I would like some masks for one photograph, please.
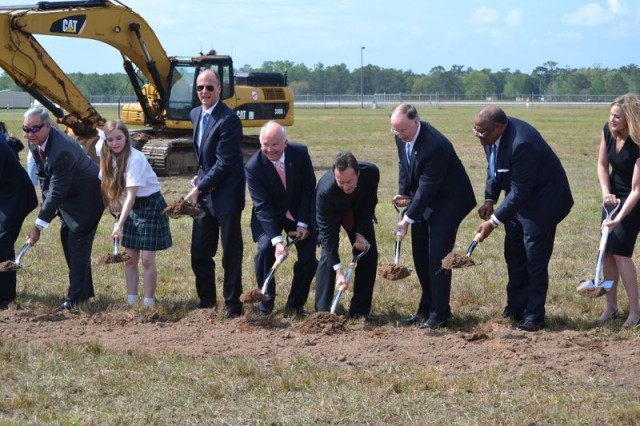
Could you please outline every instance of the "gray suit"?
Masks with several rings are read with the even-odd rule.
[[[45,159],[42,159],[37,145],[30,146],[37,168],[37,175],[43,191],[43,203],[37,218],[49,223],[58,215],[62,221],[60,236],[66,261],[69,268],[69,284],[68,299],[73,303],[84,301],[94,295],[91,267],[91,253],[94,236],[104,209],[98,176],[99,168],[84,152],[74,140],[63,132],[55,128],[51,128],[45,151]]]

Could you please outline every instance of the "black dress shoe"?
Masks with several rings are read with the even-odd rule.
[[[529,319],[528,319],[515,327],[519,330],[527,331],[530,332],[534,332],[542,329],[546,326],[544,321],[537,321]]]
[[[226,308],[224,312],[224,318],[226,319],[230,319],[239,317],[243,314],[242,313],[241,309],[230,308]]]
[[[424,322],[424,317],[416,314],[410,317],[405,318],[400,321],[403,325],[413,325]]]
[[[422,329],[432,329],[445,328],[449,325],[448,324],[446,320],[442,321],[432,318],[429,318],[429,319],[422,323],[419,328]]]
[[[516,313],[511,310],[509,306],[506,306],[502,314],[503,318],[511,319],[513,321],[517,322],[521,322],[523,319],[523,314],[521,313]]]
[[[207,299],[200,299],[198,304],[197,309],[206,309],[215,308],[216,304],[214,301]]]
[[[286,310],[285,316],[289,317],[290,318],[296,318],[300,319],[305,318],[309,315],[307,311],[303,307],[300,307],[296,308],[290,308]]]
[[[57,311],[71,310],[72,309],[78,304],[69,299],[65,299],[67,300],[63,300],[59,306],[58,305]]]
[[[9,306],[15,299],[4,299],[0,300],[0,310],[7,310]]]

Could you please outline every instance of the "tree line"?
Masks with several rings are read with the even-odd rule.
[[[537,67],[529,74],[507,68],[497,71],[486,69],[477,70],[459,65],[454,65],[448,70],[441,66],[434,67],[425,74],[370,65],[350,71],[345,64],[326,66],[320,62],[311,68],[303,64],[290,61],[266,61],[258,69],[247,64],[237,69],[243,72],[286,72],[290,86],[296,95],[360,94],[362,82],[362,91],[365,95],[378,94],[423,94],[436,93],[472,97],[494,97],[503,99],[532,96],[550,97],[567,95],[598,96],[613,96],[629,92],[640,93],[640,67],[632,64],[615,69],[598,66],[587,68],[558,67],[558,62],[549,61]],[[70,73],[69,77],[85,96],[102,95],[117,96],[134,96],[126,73],[99,74]],[[16,88],[15,82],[7,75],[3,73],[0,77],[0,90]]]

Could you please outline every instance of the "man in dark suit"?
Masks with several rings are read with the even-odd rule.
[[[553,249],[557,225],[571,210],[573,200],[567,176],[559,159],[537,130],[528,123],[506,115],[499,107],[491,105],[483,108],[475,116],[473,124],[474,133],[484,147],[489,163],[485,192],[485,201],[478,211],[481,218],[485,220],[478,228],[482,240],[488,237],[494,229],[502,225],[505,229],[504,254],[508,272],[507,303],[503,315],[519,322],[518,328],[527,331],[537,331],[545,326],[545,304],[548,287],[548,266]],[[505,200],[493,210],[501,191],[505,191]],[[490,152],[495,148],[496,155]]]
[[[60,304],[59,309],[70,309],[79,303],[85,301],[94,296],[91,263],[91,254],[94,237],[104,209],[101,193],[98,166],[85,154],[80,145],[62,131],[53,127],[48,112],[38,107],[27,110],[24,116],[23,129],[29,141],[29,146],[36,163],[38,176],[42,190],[43,202],[35,223],[28,235],[32,246],[40,239],[41,230],[47,228],[56,215],[60,215],[62,222],[60,232],[61,243],[69,270],[69,288],[67,298]]]
[[[193,188],[184,199],[200,206],[200,214],[193,220],[191,251],[191,263],[195,278],[195,283],[199,301],[198,308],[214,308],[216,303],[215,264],[213,258],[217,251],[219,238],[223,248],[222,265],[224,270],[223,293],[225,303],[224,318],[232,318],[242,315],[242,305],[239,298],[242,292],[242,273],[243,244],[241,228],[241,214],[245,204],[245,177],[243,159],[241,148],[243,134],[240,120],[235,113],[220,100],[221,87],[218,75],[212,70],[207,69],[198,74],[196,90],[202,105],[193,109],[190,114],[194,130],[194,147],[199,166],[197,176],[192,179]]]
[[[0,141],[0,261],[15,260],[14,246],[18,238],[24,219],[37,205],[37,196],[26,171],[19,162],[12,148],[5,142]],[[17,275],[15,271],[0,272],[0,309],[7,309],[9,304],[16,298],[16,285]]]
[[[416,314],[404,320],[406,324],[421,323],[420,328],[434,328],[446,326],[451,314],[450,302],[451,282],[451,270],[441,269],[442,259],[453,249],[459,225],[477,203],[469,177],[451,142],[435,128],[425,121],[421,121],[415,106],[402,102],[392,110],[390,120],[396,143],[399,160],[399,192],[392,200],[397,207],[407,207],[405,214],[395,229],[396,235],[405,236],[410,224],[412,229],[412,250],[415,268],[423,291]]]
[[[378,168],[372,163],[360,162],[349,152],[342,152],[337,155],[332,168],[319,180],[316,191],[316,215],[318,238],[322,251],[316,274],[316,284],[315,307],[316,311],[329,311],[332,303],[334,288],[339,288],[345,285],[344,269],[338,253],[340,226],[344,228],[353,246],[352,252],[355,256],[369,246],[369,251],[359,261],[356,269],[349,315],[355,318],[368,318],[371,309],[378,254],[374,228],[375,208],[378,201],[377,192],[380,176]]]
[[[261,287],[275,259],[282,254],[286,258],[289,253],[282,236],[282,231],[294,234],[301,239],[295,243],[298,258],[293,268],[293,278],[289,295],[285,308],[290,314],[301,317],[305,316],[304,307],[317,266],[316,251],[316,239],[313,230],[309,228],[313,212],[313,199],[316,182],[313,166],[306,146],[293,142],[288,142],[285,129],[275,121],[270,121],[263,126],[260,132],[260,140],[261,150],[255,153],[245,166],[248,187],[253,201],[251,224],[253,239],[258,245],[255,261],[255,270],[258,286]],[[274,302],[273,298],[260,304],[260,311],[263,315],[272,312]],[[268,295],[275,295],[276,284],[274,277],[268,287]]]

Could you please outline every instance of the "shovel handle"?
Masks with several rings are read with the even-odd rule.
[[[119,241],[118,237],[114,237],[113,240],[113,254],[116,255],[118,254],[119,245]]]
[[[337,293],[335,298],[331,306],[330,311],[331,314],[335,315],[337,307],[342,296],[344,292],[344,290],[340,289]]]
[[[20,262],[22,257],[26,252],[30,246],[30,240],[29,238],[21,248],[15,260],[14,261],[15,264],[20,265]]]
[[[276,259],[264,281],[261,290],[262,295],[267,295],[268,290],[268,286],[270,282],[273,278],[275,274],[276,271],[283,262],[284,261],[284,257],[285,256],[281,255],[276,258]]]

